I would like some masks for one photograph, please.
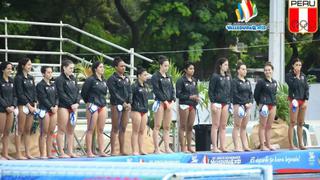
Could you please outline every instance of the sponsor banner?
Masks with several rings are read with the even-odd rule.
[[[180,153],[155,155],[139,156],[115,157],[104,158],[99,160],[104,161],[127,162],[135,162],[156,163],[160,162],[175,163],[191,163],[212,164],[235,165],[241,165],[239,164],[251,165],[255,164],[262,165],[272,165],[274,173],[278,174],[285,173],[293,173],[320,172],[320,153],[319,149],[309,149],[311,150],[285,151],[287,150],[269,151],[270,152],[264,151],[240,152],[222,153],[200,152],[193,154]]]

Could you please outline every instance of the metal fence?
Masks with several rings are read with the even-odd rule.
[[[95,55],[100,56],[104,58],[112,61],[114,58],[109,56],[104,53],[99,52],[99,50],[93,49],[87,46],[80,43],[81,42],[76,42],[68,38],[65,38],[63,33],[65,29],[68,29],[81,34],[87,37],[91,38],[108,46],[115,48],[124,52],[130,54],[130,64],[125,64],[130,70],[130,77],[133,77],[135,68],[134,63],[134,58],[137,57],[148,62],[153,62],[153,60],[137,53],[135,53],[134,48],[127,49],[104,39],[99,37],[80,29],[69,24],[66,24],[61,21],[58,23],[36,22],[27,21],[10,20],[6,18],[4,19],[0,19],[0,24],[4,24],[4,34],[0,34],[0,38],[4,38],[5,44],[4,49],[0,48],[0,53],[5,53],[5,61],[8,61],[8,54],[25,54],[48,55],[59,55],[59,64],[50,64],[50,66],[61,66],[62,56],[67,56],[85,63],[91,64],[91,62],[86,60],[83,58],[78,56],[71,52],[64,51],[63,43],[69,43],[94,54]],[[59,41],[59,51],[41,51],[21,49],[10,49],[8,45],[9,45],[8,39],[29,39],[36,40]],[[59,37],[33,36],[29,35],[17,35],[19,34],[12,35],[8,30],[8,24],[26,25],[55,27],[59,28],[60,32],[59,33]]]

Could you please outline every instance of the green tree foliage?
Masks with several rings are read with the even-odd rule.
[[[131,0],[52,0],[48,1],[34,0],[23,1],[19,0],[3,0],[0,4],[0,18],[7,17],[11,19],[48,22],[59,22],[60,20],[127,48],[134,47],[136,52],[160,52],[145,55],[154,59],[160,54],[168,56],[181,69],[183,62],[189,60],[197,63],[196,74],[203,79],[208,78],[212,72],[215,61],[218,57],[224,56],[229,58],[231,67],[235,67],[236,60],[241,59],[250,67],[263,67],[264,61],[268,61],[268,32],[229,32],[225,29],[225,25],[236,21],[236,16],[234,12],[240,0],[225,1],[221,0],[208,1],[204,0],[178,0],[174,1],[162,0],[143,0],[139,1]],[[320,33],[318,32],[312,35],[296,35],[286,32],[286,41],[292,44],[286,46],[286,61],[289,65],[291,58],[298,55],[305,61],[304,72],[310,67],[319,65],[320,54],[318,41]],[[58,51],[60,43],[36,40],[18,40],[14,39],[9,41],[10,48],[17,49],[44,50]],[[59,28],[21,25],[23,26],[9,25],[9,34],[24,34],[59,37]],[[65,30],[63,36],[84,44],[98,51],[111,55],[120,51],[71,31]],[[269,0],[253,0],[258,10],[258,16],[249,21],[268,24],[269,18]],[[95,55],[85,55],[89,53],[65,42],[63,45],[65,50],[79,55],[89,60],[97,60]],[[228,48],[236,45],[239,41],[249,46],[242,52],[235,52]],[[38,56],[42,61],[49,62],[57,57]],[[136,61],[138,65],[149,66],[148,62]],[[298,43],[302,40],[310,40],[307,44]],[[1,38],[0,46],[4,48],[4,42]],[[121,54],[125,59],[129,59],[127,54]],[[0,25],[0,32],[4,33],[4,28]],[[161,51],[170,51],[166,53]]]
[[[281,119],[289,123],[289,109],[288,92],[288,88],[287,84],[280,84],[278,88],[277,94],[276,99],[277,97],[277,112],[276,116]]]
[[[167,55],[180,67],[186,59],[195,62],[203,61],[200,64],[205,77],[212,73],[212,68],[208,69],[207,67],[213,67],[215,61],[218,57],[223,56],[236,60],[241,57],[235,56],[235,53],[227,49],[230,45],[235,45],[237,37],[242,42],[248,45],[255,45],[259,43],[267,44],[268,32],[229,32],[225,30],[226,23],[236,22],[236,17],[234,11],[237,6],[238,1],[202,1],[182,0],[178,1],[152,0],[140,2],[141,11],[141,15],[138,22],[145,22],[138,27],[142,39],[137,49],[141,51],[178,51]],[[255,56],[267,57],[267,47],[260,48],[252,48],[248,50],[246,58],[249,65],[262,66],[264,61],[256,60]],[[268,1],[264,1],[256,2],[259,10],[259,15],[253,21],[268,24]],[[117,0],[125,4],[129,0]],[[219,50],[209,50],[213,48],[222,48]],[[129,15],[131,10],[127,8]],[[263,60],[267,60],[265,57]]]

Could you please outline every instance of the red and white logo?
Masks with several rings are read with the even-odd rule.
[[[315,33],[318,29],[318,0],[289,0],[288,21],[288,27],[290,32],[295,33]]]
[[[204,155],[202,161],[203,164],[208,164],[209,163],[209,159],[207,155]]]

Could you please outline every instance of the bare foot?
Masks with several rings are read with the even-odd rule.
[[[170,149],[172,148],[166,148],[165,151],[165,153],[172,153],[174,152]]]
[[[3,155],[2,157],[6,158],[8,160],[14,160],[14,158],[8,155]]]
[[[86,155],[88,156],[86,157],[90,158],[94,158],[97,157],[93,154],[91,153]]]
[[[98,156],[101,157],[108,157],[109,155],[103,152],[101,153],[99,153]]]
[[[27,159],[34,160],[32,159],[36,159],[36,158],[30,155],[26,155]]]
[[[140,155],[146,155],[149,154],[143,151],[140,151]]]
[[[300,148],[298,149],[303,150],[307,150],[307,147],[306,147],[302,145],[298,147]]]
[[[121,152],[120,155],[124,156],[128,156],[129,154],[125,152]]]
[[[44,156],[40,156],[42,157],[38,157],[43,160],[48,159],[48,157]]]
[[[0,160],[8,160],[8,159],[2,156],[1,155]]]
[[[181,147],[181,151],[185,153],[187,153],[188,152],[187,147],[183,146],[185,147]]]
[[[275,151],[276,150],[274,146],[270,144],[266,144],[266,147],[271,151]]]
[[[265,146],[263,146],[263,148],[262,146],[260,150],[263,151],[270,151],[270,149]]]
[[[197,152],[193,149],[195,148],[189,147],[188,150],[190,153],[194,153]]]
[[[54,156],[48,156],[48,159],[56,159],[58,157]]]
[[[211,151],[211,152],[216,153],[221,153],[221,151],[217,148],[213,148]]]
[[[271,151],[275,151],[276,149],[271,146],[270,146],[267,148]]]
[[[17,155],[16,158],[18,160],[27,160],[27,158],[23,156],[19,155]]]
[[[111,156],[120,156],[120,153],[112,153]]]
[[[237,148],[232,151],[234,152],[244,152],[242,151],[244,150],[240,149]]]
[[[289,150],[297,150],[299,149],[295,146],[291,146],[290,145]]]
[[[79,156],[73,153],[69,153],[71,154],[67,154],[72,158],[79,158]]]
[[[252,151],[250,148],[246,147],[244,148],[243,149],[243,150],[249,152],[247,151]]]
[[[161,154],[163,153],[159,150],[155,150],[154,153],[155,154]]]
[[[136,156],[139,155],[141,155],[137,152],[133,152],[132,155]]]
[[[227,152],[231,152],[225,148],[220,148],[220,151],[226,153]]]
[[[62,154],[58,156],[60,157],[58,158],[69,158],[71,157],[66,154]]]

